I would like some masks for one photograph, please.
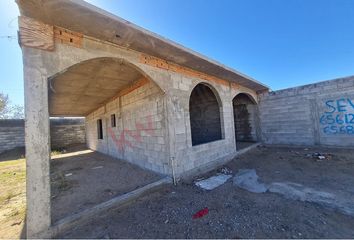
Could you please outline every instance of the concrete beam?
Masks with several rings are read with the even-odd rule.
[[[163,59],[222,79],[239,84],[257,91],[266,91],[268,87],[252,78],[203,55],[165,38],[146,30],[110,13],[96,7],[82,0],[48,0],[44,1],[40,0],[16,0],[22,16],[26,16],[54,26],[63,28],[102,40],[116,44],[120,46]],[[66,16],[76,16],[74,18]]]
[[[46,237],[45,233],[49,228],[51,224],[50,197],[50,131],[49,124],[47,76],[42,57],[42,50],[31,48],[23,47],[24,81],[25,103],[25,128],[26,162],[27,179],[26,177],[27,211],[26,221],[27,227],[27,237],[31,238]]]

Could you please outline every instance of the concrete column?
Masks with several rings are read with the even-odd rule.
[[[51,224],[50,197],[50,131],[49,122],[48,99],[48,93],[47,74],[42,57],[43,51],[32,48],[23,47],[24,81],[25,103],[25,124],[26,166],[27,176],[26,180],[27,200],[27,238],[44,237],[50,237],[46,235]]]

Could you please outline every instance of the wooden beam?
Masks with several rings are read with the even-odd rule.
[[[19,43],[21,47],[23,46],[33,48],[49,51],[54,51],[54,37],[53,26],[49,25],[43,23],[30,18],[24,16],[20,16],[18,20],[19,20]]]

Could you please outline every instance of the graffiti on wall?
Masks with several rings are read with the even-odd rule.
[[[154,136],[154,128],[152,118],[152,116],[148,116],[147,119],[147,124],[143,124],[138,122],[135,123],[135,130],[133,130],[123,129],[117,137],[116,135],[111,127],[108,128],[108,131],[113,141],[119,150],[122,151],[125,147],[129,147],[132,148],[133,146],[133,142],[138,143],[142,142],[142,132],[145,132],[146,136]]]
[[[326,134],[330,135],[337,134],[354,135],[354,99],[348,98],[340,98],[338,99],[329,99],[323,102],[324,106],[324,111],[320,118],[321,130]]]

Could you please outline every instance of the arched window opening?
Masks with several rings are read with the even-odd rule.
[[[212,90],[207,86],[203,84],[198,84],[193,90],[191,94],[189,103],[190,117],[191,128],[192,144],[193,146],[218,140],[222,139],[220,108],[217,98]]]

